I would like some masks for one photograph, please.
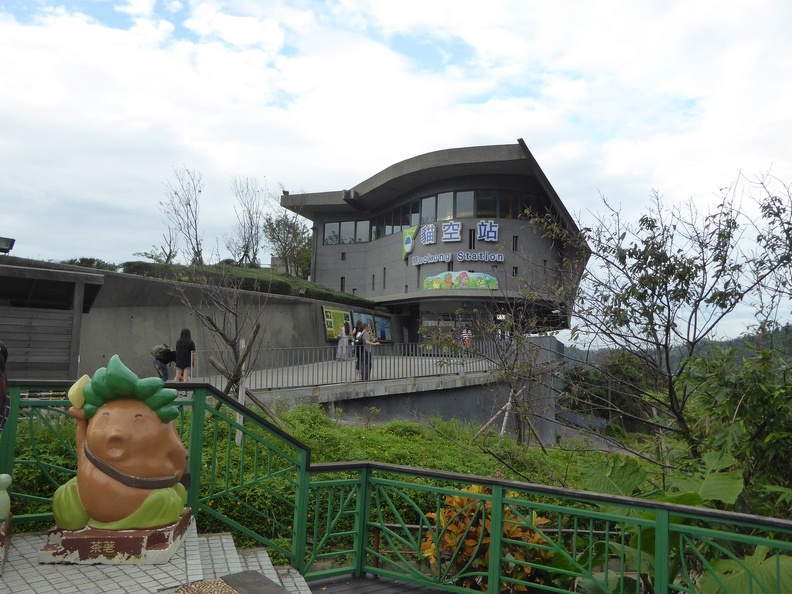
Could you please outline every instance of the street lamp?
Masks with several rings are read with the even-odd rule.
[[[8,254],[13,248],[16,240],[12,238],[0,237],[0,253],[4,254]]]

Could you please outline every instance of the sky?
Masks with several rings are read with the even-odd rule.
[[[17,239],[11,255],[43,260],[95,257],[115,264],[140,258],[134,255],[162,244],[167,225],[160,204],[177,167],[199,172],[204,182],[199,219],[206,246],[222,248],[235,223],[232,178],[256,178],[277,201],[282,188],[294,193],[339,190],[352,187],[394,163],[431,151],[455,147],[514,143],[522,137],[580,227],[602,211],[601,195],[630,215],[648,206],[654,190],[670,201],[706,205],[741,175],[754,179],[768,173],[792,183],[792,33],[792,3],[787,0],[542,0],[193,0],[0,0],[0,236]]]

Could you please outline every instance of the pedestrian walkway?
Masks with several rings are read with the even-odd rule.
[[[0,593],[17,594],[88,594],[123,593],[138,594],[155,592],[173,594],[311,594],[311,590],[304,578],[293,568],[274,568],[265,549],[237,550],[229,533],[198,535],[194,521],[182,546],[168,563],[157,565],[107,565],[41,564],[37,562],[38,552],[46,542],[46,533],[30,534],[18,533],[11,535],[7,558],[0,579]]]

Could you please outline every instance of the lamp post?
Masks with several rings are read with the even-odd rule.
[[[4,254],[8,254],[13,248],[16,240],[12,238],[0,237],[0,253]]]

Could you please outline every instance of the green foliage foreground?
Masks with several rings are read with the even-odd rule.
[[[395,421],[367,426],[342,425],[335,422],[317,405],[302,405],[284,414],[281,418],[289,425],[291,434],[311,448],[312,463],[317,463],[365,460],[489,477],[494,476],[510,479],[575,489],[584,489],[584,468],[603,465],[606,454],[596,451],[567,450],[560,448],[549,449],[546,456],[539,447],[519,446],[507,438],[499,445],[496,438],[482,440],[475,446],[473,438],[479,427],[453,420],[430,419],[425,423],[405,421]]]

